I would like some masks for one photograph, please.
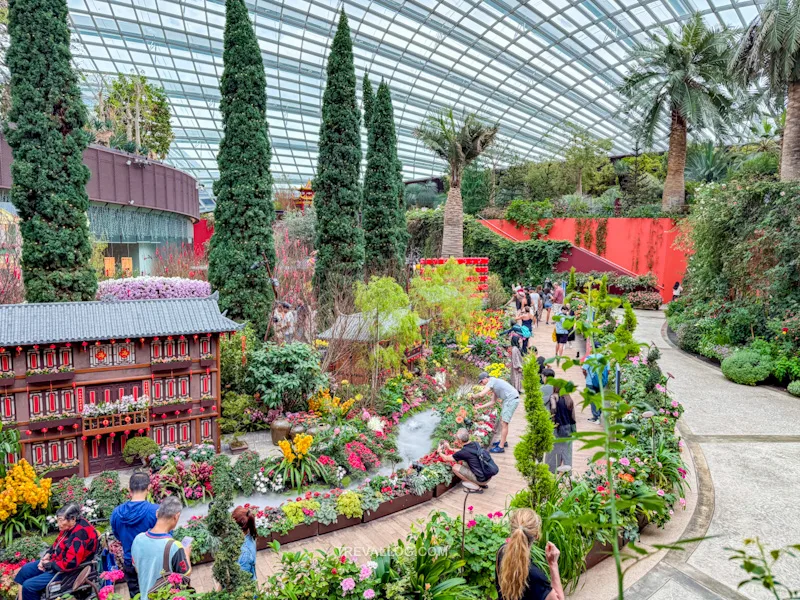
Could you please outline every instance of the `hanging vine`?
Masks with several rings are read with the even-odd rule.
[[[608,219],[599,219],[595,234],[595,245],[597,254],[601,256],[605,254],[607,246],[607,241]]]

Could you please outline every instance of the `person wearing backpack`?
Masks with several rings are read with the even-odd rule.
[[[523,363],[522,352],[520,351],[518,338],[511,338],[511,346],[509,347],[510,367],[510,383],[518,392],[522,392],[522,369]]]
[[[442,461],[451,464],[452,471],[460,480],[475,483],[483,489],[488,488],[488,482],[498,471],[496,464],[481,446],[477,442],[469,440],[469,433],[464,427],[456,431],[456,439],[463,444],[462,448],[451,455],[444,452],[453,450],[447,441],[441,441],[438,450],[438,454]],[[491,464],[486,468],[486,458]],[[487,454],[486,457],[481,458],[481,453]]]
[[[182,509],[182,502],[176,496],[168,496],[161,503],[156,513],[157,519],[156,523],[151,529],[136,536],[131,547],[132,562],[137,571],[141,600],[147,600],[148,594],[164,584],[172,585],[166,580],[169,574],[176,573],[187,576],[191,573],[190,556],[190,545],[185,546],[173,539],[171,532],[177,527]]]
[[[534,321],[534,315],[530,306],[524,306],[518,314],[518,316],[521,328],[523,334],[521,346],[521,352],[524,357],[527,354],[529,341],[532,334]]]
[[[564,322],[565,319],[569,318],[568,309],[567,307],[562,305],[560,312],[560,319],[555,321],[555,333],[556,341],[555,356],[563,356],[568,340],[570,330],[565,327]]]
[[[574,402],[570,395],[561,395],[559,386],[554,386],[553,391],[549,398],[548,407],[555,426],[555,441],[552,451],[547,454],[545,459],[550,471],[555,474],[558,467],[562,465],[572,466],[572,441],[559,441],[571,437],[576,431],[576,419]]]
[[[581,367],[585,376],[586,388],[594,394],[599,394],[601,387],[601,380],[603,389],[607,386],[609,378],[609,369],[607,364],[603,367],[602,378],[592,369],[585,363]],[[592,417],[588,421],[595,423],[599,422],[601,414],[601,409],[592,403],[591,406]],[[587,360],[595,356],[594,354],[587,356]]]

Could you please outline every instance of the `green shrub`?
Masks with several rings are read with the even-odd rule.
[[[15,563],[25,560],[30,561],[39,559],[43,551],[47,546],[46,542],[40,537],[24,535],[24,536],[16,538],[0,553],[0,559],[2,562]]]
[[[327,376],[322,373],[319,354],[307,344],[296,342],[282,345],[269,344],[250,354],[245,381],[248,391],[254,395],[258,393],[264,405],[268,408],[278,408],[293,412],[307,410],[308,398],[327,384]]]
[[[733,382],[745,385],[755,385],[767,379],[773,371],[773,364],[769,357],[749,349],[738,351],[723,361],[721,367],[724,375]]]
[[[796,380],[789,383],[788,388],[787,388],[789,393],[794,396],[800,397],[800,380]]]
[[[487,278],[486,308],[494,310],[502,309],[510,297],[510,293],[504,286],[502,281],[498,275],[494,273],[490,273]]]
[[[254,328],[249,322],[241,331],[224,337],[220,336],[220,373],[222,388],[240,393],[244,392],[244,382],[250,355],[260,344]],[[242,349],[242,339],[243,335],[245,339],[245,359],[243,362]]]
[[[261,427],[255,427],[250,418],[248,412],[258,407],[252,396],[230,391],[223,393],[221,406],[222,408],[220,423],[221,432],[225,434],[231,434],[237,432],[243,432],[266,428],[266,423]]]
[[[159,452],[159,447],[157,443],[149,437],[143,436],[130,439],[123,450],[123,460],[130,465],[136,460],[140,460],[144,463],[150,456]]]
[[[696,353],[699,349],[700,344],[702,340],[702,333],[693,322],[687,322],[682,324],[678,327],[677,334],[678,344],[680,348],[688,352]]]

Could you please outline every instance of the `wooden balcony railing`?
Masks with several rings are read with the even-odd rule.
[[[83,422],[83,435],[105,434],[113,432],[120,432],[131,429],[138,429],[149,425],[149,410],[142,410],[133,412],[93,417],[84,417]]]

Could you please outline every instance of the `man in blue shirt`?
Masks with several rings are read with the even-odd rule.
[[[150,478],[147,472],[137,471],[131,477],[129,484],[131,500],[115,508],[111,515],[110,522],[113,533],[122,546],[124,554],[123,570],[126,576],[130,597],[133,598],[139,591],[137,574],[131,559],[131,549],[133,542],[137,535],[146,531],[156,524],[158,506],[146,500],[150,485]]]

